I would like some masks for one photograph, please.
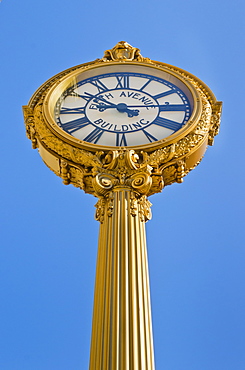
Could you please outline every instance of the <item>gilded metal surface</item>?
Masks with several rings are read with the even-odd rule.
[[[207,145],[212,145],[215,137],[219,131],[222,102],[217,102],[211,90],[202,82],[191,74],[176,67],[142,57],[138,48],[135,48],[123,41],[117,44],[113,49],[106,51],[103,58],[71,68],[55,76],[42,85],[33,96],[27,106],[23,107],[27,136],[32,142],[33,148],[43,147],[51,155],[59,159],[60,163],[60,170],[52,169],[56,174],[63,178],[65,184],[70,183],[85,190],[87,192],[96,195],[89,179],[94,169],[99,168],[107,168],[106,162],[101,159],[113,148],[101,147],[97,145],[80,142],[76,139],[67,139],[68,135],[57,128],[56,133],[55,123],[48,122],[45,113],[47,109],[49,95],[51,90],[72,73],[79,72],[103,65],[109,67],[118,63],[130,63],[140,65],[148,65],[174,74],[191,85],[195,92],[195,103],[198,108],[195,117],[185,127],[169,137],[158,142],[133,148],[140,159],[140,168],[148,165],[152,167],[152,179],[154,186],[144,192],[147,196],[162,190],[157,184],[164,182],[165,186],[175,182],[181,182],[183,177],[201,161]],[[66,168],[67,174],[65,178],[61,163],[63,159],[67,164]],[[180,159],[184,163],[180,172],[178,163]]]
[[[97,204],[97,218],[101,222],[99,238],[94,303],[90,359],[90,370],[154,370],[154,359],[150,297],[145,230],[145,220],[150,219],[150,203],[145,196],[138,196],[132,191],[122,185],[114,191],[109,190],[108,197],[100,198]]]
[[[31,140],[33,148],[38,148],[43,161],[54,173],[62,178],[64,184],[71,184],[98,198],[95,217],[100,223],[100,230],[95,291],[90,363],[90,370],[154,370],[154,361],[147,259],[145,235],[145,222],[151,219],[151,205],[147,196],[162,191],[163,187],[175,182],[181,183],[185,175],[199,164],[203,157],[207,146],[212,144],[219,130],[222,103],[218,102],[209,88],[197,78],[189,73],[178,68],[142,57],[140,50],[123,41],[110,50],[106,51],[103,58],[68,69],[53,77],[41,86],[32,97],[28,105],[23,107],[27,136]],[[182,81],[192,92],[194,100],[194,113],[186,125],[174,134],[157,142],[135,147],[105,147],[80,141],[71,137],[57,126],[49,112],[53,95],[61,85],[67,85],[71,78],[77,74],[103,65],[112,68],[122,63],[152,67],[171,74]]]
[[[109,61],[121,61],[123,62],[128,61],[135,61],[146,62],[151,63],[151,60],[148,58],[144,58],[140,53],[140,49],[133,47],[125,41],[120,41],[116,46],[109,50],[105,50],[104,56],[100,61],[106,62]]]

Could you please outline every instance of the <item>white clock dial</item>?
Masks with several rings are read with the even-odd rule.
[[[60,128],[76,138],[89,143],[107,146],[128,146],[143,145],[158,141],[169,136],[183,127],[189,119],[192,113],[193,101],[190,91],[182,82],[166,73],[161,75],[152,72],[152,68],[134,68],[119,66],[116,70],[109,73],[99,73],[99,68],[90,76],[83,73],[77,76],[75,83],[64,91],[55,106],[55,119]]]

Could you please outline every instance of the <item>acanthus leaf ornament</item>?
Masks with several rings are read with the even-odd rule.
[[[27,137],[31,140],[32,144],[32,148],[35,149],[37,148],[37,141],[36,136],[35,121],[33,111],[30,107],[29,108],[28,106],[23,109],[24,117],[26,125],[26,129]]]
[[[150,63],[151,63],[150,59],[148,58],[144,58],[140,53],[140,49],[131,46],[131,45],[124,41],[120,41],[120,42],[116,44],[114,48],[105,51],[104,56],[101,60],[102,61],[118,61],[122,62],[129,61],[139,61],[141,62],[146,61]]]
[[[213,110],[213,114],[211,120],[212,125],[209,131],[209,135],[208,142],[209,145],[213,145],[215,136],[218,135],[220,127],[221,116],[221,112],[222,106],[221,102],[218,102],[214,105]]]
[[[73,75],[77,73],[88,73],[106,62],[106,67],[115,69],[117,64],[123,62],[130,66],[149,66],[156,69],[161,73],[172,72],[175,78],[183,79],[182,84],[188,83],[193,87],[195,92],[194,103],[199,105],[199,111],[186,123],[186,133],[181,128],[179,137],[175,134],[166,139],[160,140],[157,146],[152,141],[152,147],[147,146],[128,148],[130,154],[134,148],[134,160],[129,159],[131,154],[124,158],[124,167],[140,171],[146,165],[153,168],[151,191],[147,194],[161,191],[162,187],[172,183],[182,181],[183,177],[201,161],[207,145],[212,145],[215,136],[219,130],[222,103],[216,100],[210,89],[198,79],[187,72],[177,68],[160,62],[156,62],[142,56],[139,49],[133,47],[126,42],[122,41],[113,48],[105,52],[104,58],[71,68],[48,80],[33,96],[28,106],[23,108],[27,134],[28,138],[32,141],[33,148],[40,148],[40,154],[44,156],[45,163],[57,174],[63,178],[65,184],[72,184],[83,189],[88,192],[95,194],[91,180],[92,178],[90,174],[93,170],[103,172],[105,168],[118,171],[117,179],[122,185],[127,179],[126,173],[120,164],[120,156],[116,155],[117,149],[109,150],[102,146],[91,144],[91,150],[79,140],[72,141],[67,137],[63,137],[61,130],[57,130],[55,123],[47,121],[47,107],[52,96],[51,92],[57,86],[67,80],[69,75]],[[51,157],[57,157],[61,164],[63,159],[68,164],[69,173],[65,174],[62,164],[59,170]],[[178,165],[178,161],[184,161],[185,165],[180,172]],[[117,76],[119,87],[123,87],[124,82]],[[147,133],[150,141],[153,134]],[[101,84],[101,89],[105,88]],[[110,158],[111,154],[115,158]]]
[[[140,207],[140,212],[141,220],[142,222],[146,222],[152,218],[151,208],[152,204],[151,203],[147,198],[146,196],[142,196],[139,201]]]

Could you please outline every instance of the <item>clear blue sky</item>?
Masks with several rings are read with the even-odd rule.
[[[37,151],[31,150],[31,142],[26,138],[22,114],[22,109],[36,89],[51,76],[69,67],[102,57],[104,50],[111,48],[119,41],[123,40],[140,49],[143,56],[171,64],[187,70],[205,82],[224,103],[221,131],[213,147],[209,147],[202,163],[186,177],[184,183],[168,186],[162,193],[151,197],[153,218],[147,225],[148,250],[150,271],[156,370],[245,370],[245,306],[244,179],[244,142],[245,132],[244,109],[244,58],[245,8],[244,1],[198,0],[105,1],[57,0],[3,0],[0,4],[1,95],[0,104],[1,126],[1,215],[0,282],[0,370],[88,370],[94,279],[97,248],[97,236],[99,225],[94,219],[94,206],[96,199],[71,186],[66,186],[43,163]]]

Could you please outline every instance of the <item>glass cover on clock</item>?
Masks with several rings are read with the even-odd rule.
[[[78,74],[69,86],[64,91],[55,105],[55,120],[59,127],[69,134],[80,140],[90,143],[105,146],[134,146],[148,144],[164,139],[182,128],[190,118],[193,108],[193,98],[191,92],[184,83],[174,76],[158,69],[133,65],[118,65],[111,68],[101,67]]]

